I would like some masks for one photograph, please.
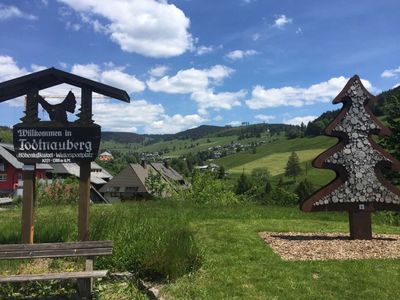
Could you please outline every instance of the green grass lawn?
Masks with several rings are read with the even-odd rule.
[[[285,154],[279,157],[281,161],[275,163],[282,165],[282,163],[286,164],[288,157],[292,151],[300,152],[298,151],[311,150],[315,152],[312,154],[319,154],[318,151],[323,151],[334,145],[337,139],[323,136],[308,138],[300,138],[288,140],[289,139],[282,139],[259,147],[258,146],[254,155],[251,150],[241,152],[234,155],[225,157],[217,160],[218,163],[224,166],[226,170],[239,169],[244,165],[251,163],[256,160],[262,159],[267,156]],[[251,168],[247,171],[251,172]],[[263,167],[262,165],[257,167]]]
[[[288,159],[292,152],[281,152],[279,153],[275,153],[268,155],[262,157],[243,164],[232,168],[227,171],[234,174],[235,174],[244,172],[242,171],[249,172],[255,169],[262,167],[267,168],[272,176],[280,175],[284,173],[286,165]],[[311,161],[313,159],[319,154],[326,149],[309,149],[307,150],[301,150],[296,152],[299,158],[300,163],[305,162]]]
[[[400,260],[311,261],[307,262],[283,262],[257,234],[261,231],[341,232],[347,232],[348,227],[346,214],[329,213],[309,214],[299,212],[297,208],[287,208],[256,206],[245,207],[229,208],[224,211],[213,210],[201,211],[194,216],[191,223],[196,239],[202,247],[204,261],[200,271],[187,275],[166,286],[163,291],[167,298],[174,299],[397,299],[400,292]],[[399,228],[374,225],[374,232],[400,233]]]
[[[204,206],[172,201],[151,201],[138,203],[124,203],[116,206],[104,205],[91,206],[91,229],[101,230],[101,223],[106,230],[104,237],[113,239],[115,247],[135,252],[125,254],[119,250],[115,251],[112,260],[116,260],[113,269],[119,265],[117,254],[123,254],[128,263],[129,257],[145,249],[144,254],[158,245],[176,248],[173,244],[164,244],[162,232],[171,233],[170,227],[180,228],[186,224],[192,234],[191,238],[200,251],[201,261],[200,266],[164,285],[161,292],[168,299],[397,299],[400,292],[400,260],[370,259],[369,260],[289,262],[282,261],[258,235],[260,231],[340,232],[348,232],[348,219],[346,213],[303,213],[296,207],[267,206],[244,203],[228,207],[214,206]],[[42,239],[69,240],[76,238],[76,214],[74,208],[68,207],[55,210],[51,208],[38,208],[37,213],[38,225],[36,229],[36,236]],[[98,299],[144,299],[143,295],[136,290],[135,286],[126,282],[105,282],[98,283]],[[0,212],[1,240],[12,242],[16,236],[12,231],[19,227],[19,209]],[[385,225],[384,215],[380,214],[373,217],[373,232],[378,233],[391,233],[400,234],[400,227]],[[152,259],[157,259],[163,250],[159,247]],[[61,235],[52,237],[50,231],[51,227]],[[124,240],[127,247],[123,246],[124,234],[129,238]],[[0,265],[0,271],[4,271],[5,265]],[[103,236],[102,232],[92,234]]]

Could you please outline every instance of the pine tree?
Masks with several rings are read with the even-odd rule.
[[[293,177],[296,181],[296,177],[301,174],[301,169],[299,160],[298,156],[296,152],[292,152],[288,160],[285,170],[285,176],[289,177]]]
[[[326,135],[340,138],[338,143],[318,156],[313,162],[313,167],[334,169],[337,175],[336,179],[316,192],[309,198],[302,202],[301,207],[302,211],[345,210],[349,212],[350,230],[350,237],[354,239],[372,239],[371,220],[371,212],[378,210],[400,210],[400,191],[383,177],[380,171],[381,167],[390,167],[395,171],[400,171],[400,163],[392,156],[375,143],[371,137],[372,133],[383,136],[391,134],[389,130],[373,115],[368,105],[376,98],[366,90],[358,76],[353,76],[332,103],[343,103],[342,109],[325,130]]]
[[[243,171],[241,175],[238,180],[237,185],[236,183],[235,193],[239,195],[242,194],[243,194],[250,190],[252,186],[252,184],[250,180],[247,175]]]

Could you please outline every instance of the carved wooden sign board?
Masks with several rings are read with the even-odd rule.
[[[45,127],[36,127],[26,126],[22,123],[13,126],[13,137],[15,153],[18,160],[27,164],[42,163],[68,163],[86,161],[93,161],[96,159],[100,144],[101,136],[100,126],[93,126],[89,127],[75,126]]]
[[[386,167],[396,170],[400,170],[400,163],[372,139],[372,134],[383,136],[391,133],[374,115],[368,106],[376,98],[366,90],[358,76],[353,76],[332,103],[343,103],[342,109],[325,130],[326,135],[339,138],[339,142],[334,146],[318,156],[313,162],[314,167],[334,170],[338,176],[326,186],[317,191],[307,199],[301,203],[301,209],[308,212],[313,211],[348,211],[350,218],[350,237],[357,239],[372,239],[371,222],[371,212],[379,210],[400,210],[400,191],[382,176],[380,169]]]

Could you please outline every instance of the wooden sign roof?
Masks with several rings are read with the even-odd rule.
[[[130,98],[126,91],[76,75],[54,68],[50,68],[6,81],[0,83],[0,102],[2,102],[25,95],[32,90],[40,90],[65,83],[81,88],[87,88],[99,94],[126,102],[130,102]]]

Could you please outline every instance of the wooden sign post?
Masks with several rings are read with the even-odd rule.
[[[35,165],[24,165],[23,170],[23,181],[24,183],[23,188],[22,211],[22,225],[21,223],[22,229],[21,228],[22,235],[22,243],[28,243],[33,244],[34,228],[34,217],[35,191]]]

